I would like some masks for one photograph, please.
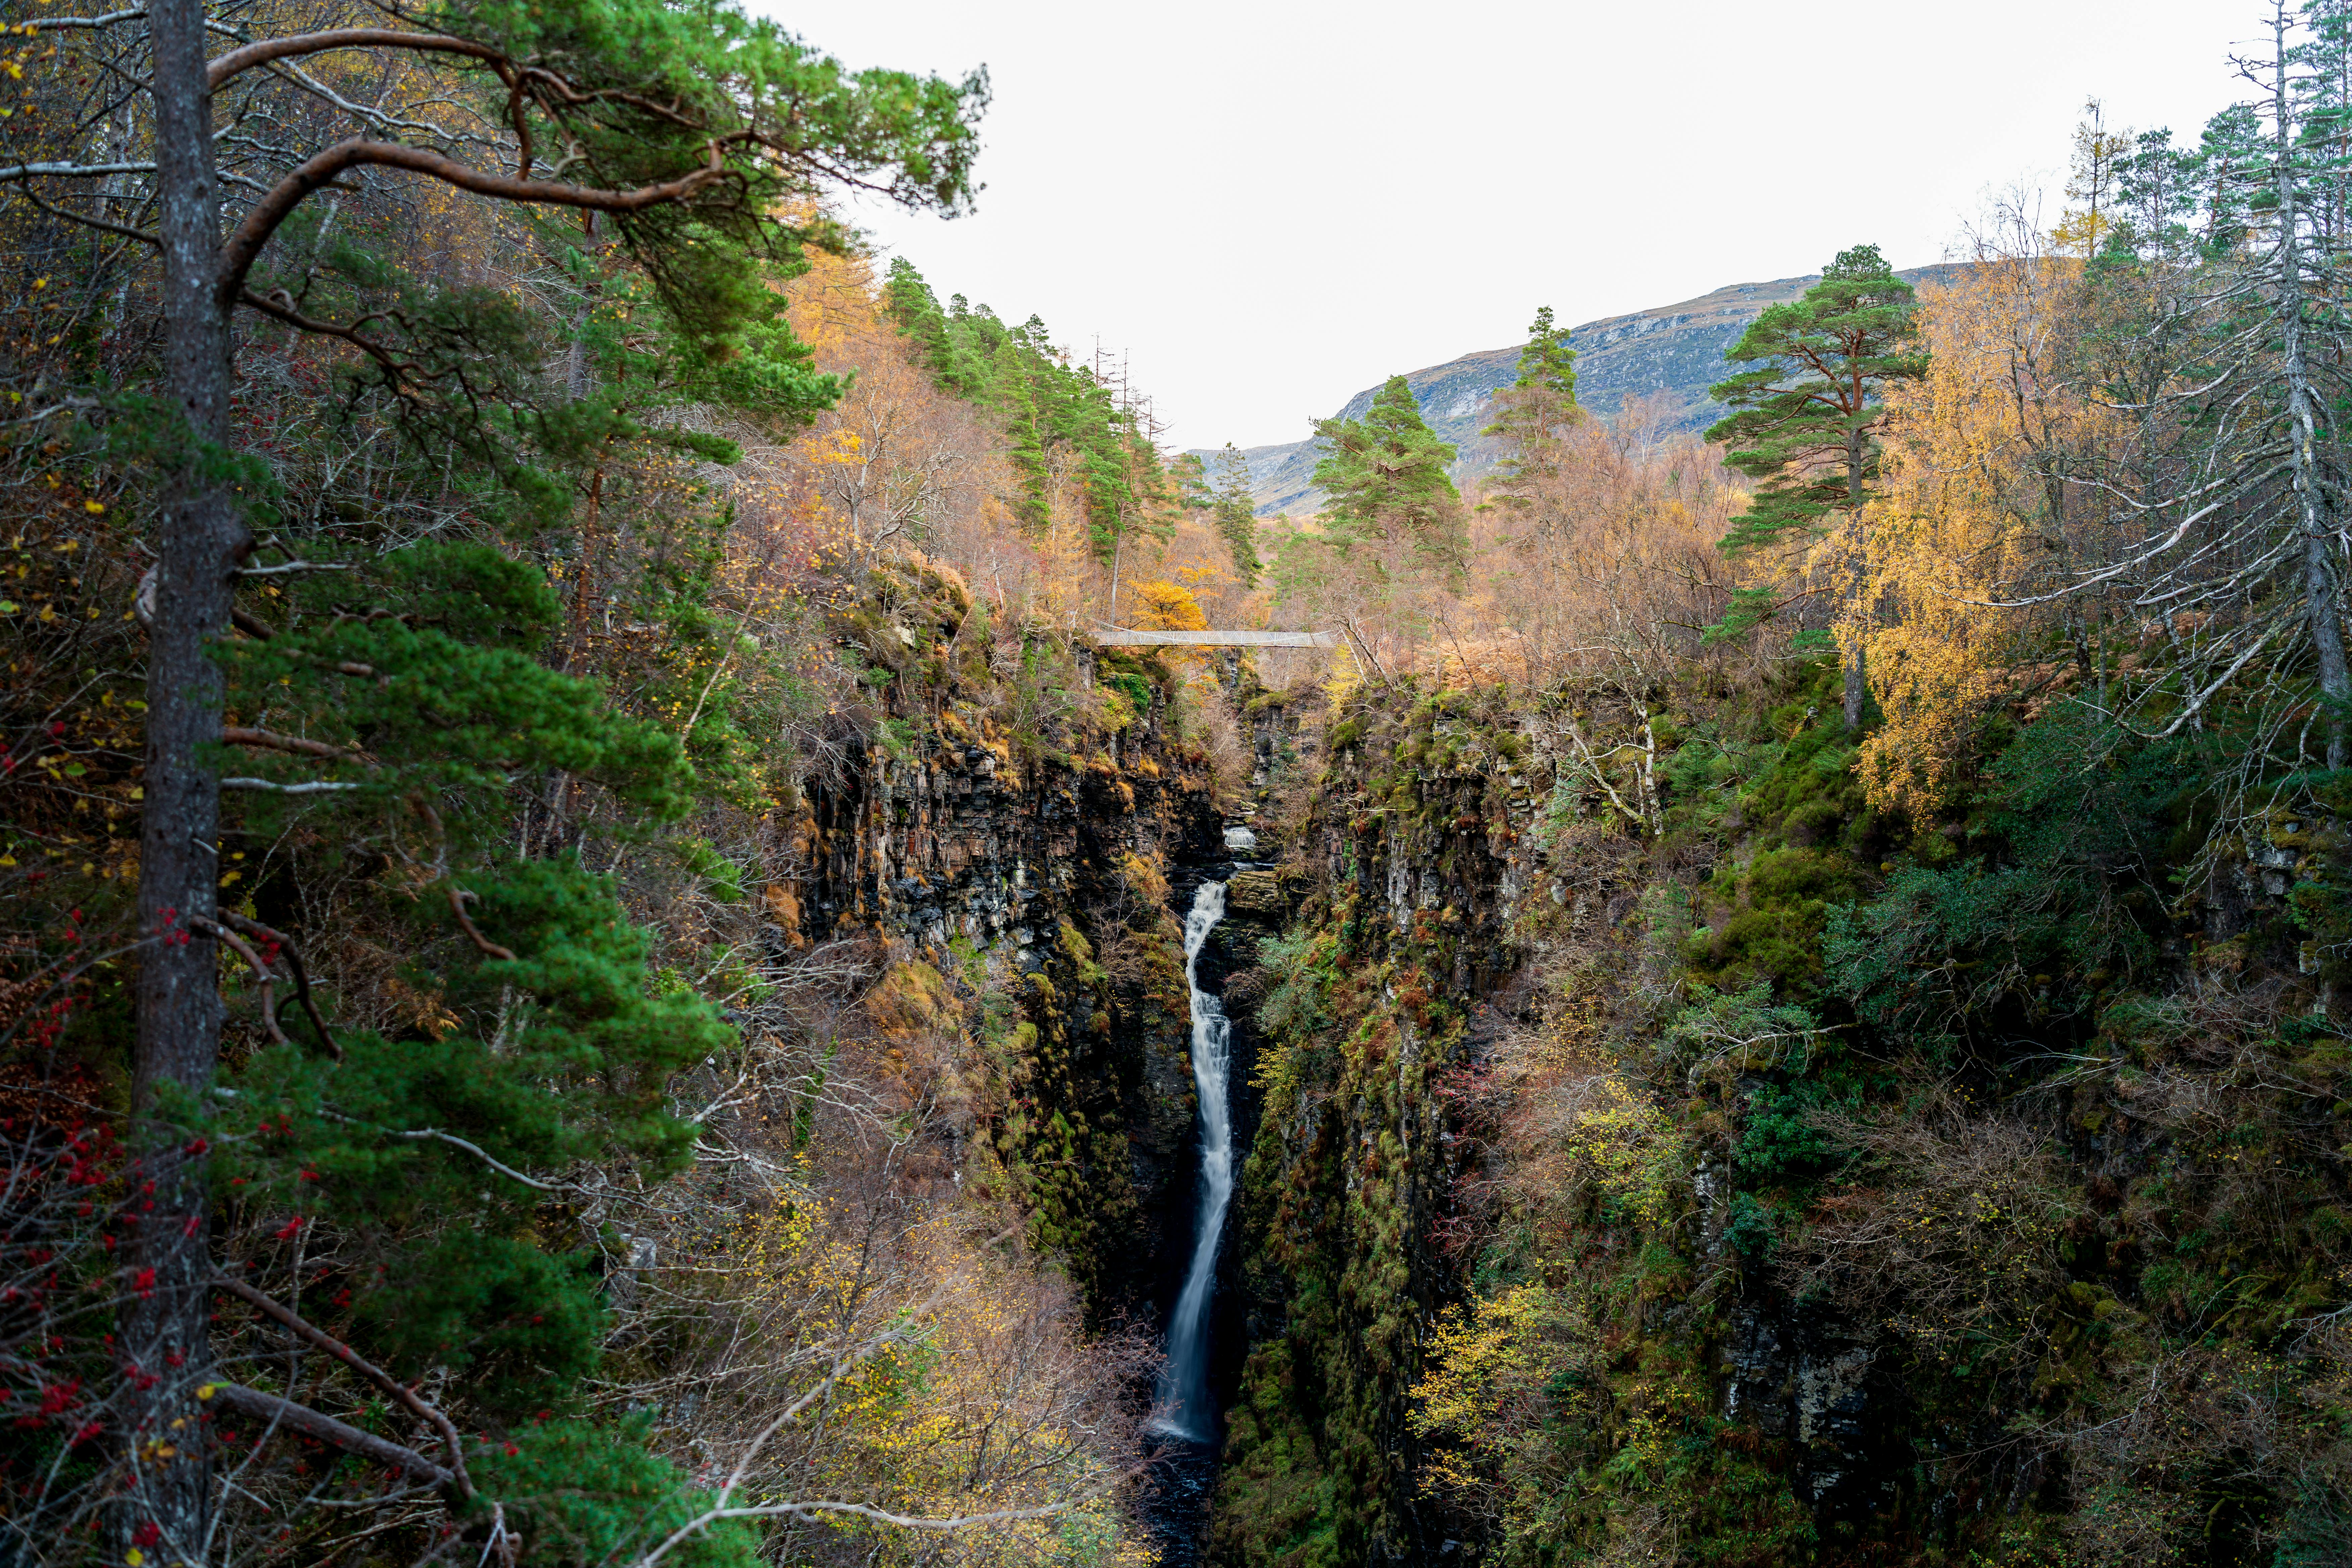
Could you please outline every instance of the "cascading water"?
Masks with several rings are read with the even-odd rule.
[[[1196,973],[1198,955],[1225,910],[1225,883],[1210,880],[1201,885],[1185,923],[1184,944],[1192,1023],[1192,1063],[1201,1117],[1201,1185],[1196,1237],[1189,1270],[1171,1315],[1167,1338],[1167,1358],[1158,1391],[1158,1427],[1172,1436],[1202,1444],[1214,1440],[1214,1414],[1207,1385],[1207,1326],[1219,1242],[1234,1184],[1233,1130],[1228,1089],[1231,1025],[1218,998],[1202,991]]]

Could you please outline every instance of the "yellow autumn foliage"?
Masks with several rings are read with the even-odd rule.
[[[2110,420],[2063,372],[2080,301],[2079,264],[2064,258],[2030,255],[1982,258],[1961,284],[1921,290],[1920,328],[1933,359],[1928,375],[1889,393],[1882,491],[1865,510],[1859,552],[1864,588],[1837,628],[1842,647],[1860,646],[1885,722],[1861,743],[1860,768],[1874,804],[1924,819],[1945,803],[1965,767],[1977,724],[2003,695],[2038,624],[2027,612],[1992,607],[2066,551],[2082,500],[2066,485],[2067,458],[2108,441]]]
[[[1508,1475],[1528,1436],[1550,1417],[1555,1399],[1549,1387],[1564,1366],[1580,1371],[1596,1356],[1595,1329],[1581,1291],[1531,1280],[1444,1310],[1434,1326],[1423,1355],[1424,1374],[1412,1389],[1414,1430],[1424,1437],[1440,1438],[1423,1468],[1423,1489],[1429,1495],[1473,1498],[1497,1488],[1498,1479]],[[1508,1498],[1495,1500],[1507,1510]]]
[[[805,1415],[772,1437],[737,1500],[753,1506],[813,1496],[855,1499],[895,1514],[936,1519],[1003,1514],[984,1529],[945,1532],[894,1531],[846,1514],[802,1528],[856,1537],[861,1559],[878,1563],[951,1563],[990,1568],[1053,1564],[1142,1568],[1153,1553],[1127,1526],[1122,1472],[1102,1437],[1117,1425],[1118,1381],[1129,1369],[1082,1342],[1068,1286],[974,1232],[972,1210],[948,1206],[895,1237],[879,1269],[873,1228],[813,1186],[804,1185],[757,1224],[742,1252],[744,1282],[769,1309],[758,1349],[781,1376],[769,1396],[780,1405],[806,1401]]]
[[[1675,1195],[1681,1188],[1689,1152],[1685,1137],[1656,1105],[1618,1074],[1611,1071],[1588,1079],[1568,1103],[1560,1130],[1565,1152],[1580,1168],[1580,1173],[1606,1200],[1645,1230],[1656,1231],[1669,1222]]]
[[[1208,627],[1207,616],[1192,594],[1184,586],[1164,580],[1139,581],[1130,580],[1125,584],[1129,594],[1129,615],[1133,625],[1143,629],[1202,630]]]

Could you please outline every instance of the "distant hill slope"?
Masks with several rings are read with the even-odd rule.
[[[1629,398],[1653,394],[1664,399],[1661,412],[1670,426],[1700,430],[1719,415],[1706,390],[1728,374],[1722,355],[1766,305],[1798,298],[1820,278],[1816,275],[1738,284],[1680,303],[1587,323],[1572,329],[1580,402],[1598,414],[1613,416]],[[1469,353],[1447,363],[1411,372],[1406,378],[1429,425],[1462,450],[1454,468],[1458,479],[1475,478],[1494,468],[1499,443],[1478,434],[1487,423],[1491,394],[1515,379],[1518,345]],[[1260,516],[1312,511],[1322,500],[1310,482],[1317,456],[1312,440],[1244,449]],[[1948,281],[1967,264],[1941,264],[1903,271],[1899,275],[1914,284]],[[1339,417],[1360,418],[1369,410],[1377,388],[1359,392],[1340,409]]]

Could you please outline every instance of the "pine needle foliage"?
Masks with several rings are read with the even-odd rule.
[[[1368,547],[1403,543],[1426,565],[1444,572],[1457,568],[1465,552],[1459,494],[1448,472],[1458,450],[1431,431],[1403,375],[1386,381],[1362,419],[1318,420],[1314,426],[1322,451],[1312,481],[1329,497],[1324,514],[1325,538],[1342,554]]]
[[[893,259],[884,290],[884,305],[939,386],[990,410],[1003,423],[1019,485],[1005,501],[1034,534],[1047,529],[1060,492],[1085,517],[1087,547],[1098,562],[1111,563],[1129,532],[1164,542],[1181,501],[1151,442],[1141,411],[1113,378],[1094,366],[1074,363],[1036,315],[1010,328],[986,305],[974,306],[958,294],[943,307],[918,269],[903,257]]]
[[[1799,301],[1768,306],[1726,354],[1727,361],[1755,365],[1713,386],[1710,395],[1734,410],[1709,428],[1706,438],[1727,444],[1727,464],[1760,481],[1749,511],[1737,520],[1723,546],[1735,552],[1768,546],[1822,527],[1832,512],[1857,510],[1877,472],[1876,430],[1886,384],[1924,375],[1927,363],[1913,342],[1914,290],[1887,266],[1874,245],[1843,250]]]
[[[1485,503],[1546,534],[1557,520],[1539,517],[1543,497],[1556,491],[1569,459],[1566,448],[1569,434],[1584,417],[1576,397],[1575,355],[1568,329],[1556,325],[1550,306],[1539,308],[1520,354],[1515,382],[1494,395],[1494,421],[1482,432],[1508,443]]]

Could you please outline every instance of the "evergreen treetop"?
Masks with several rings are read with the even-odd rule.
[[[1255,587],[1265,567],[1256,545],[1256,514],[1248,462],[1242,453],[1228,441],[1217,458],[1217,482],[1211,500],[1212,519],[1220,536],[1225,542],[1236,572],[1245,585]]]
[[[1843,250],[1800,300],[1768,306],[1725,357],[1752,366],[1713,386],[1711,395],[1735,410],[1707,430],[1706,439],[1729,445],[1726,464],[1760,481],[1748,511],[1736,520],[1722,546],[1736,553],[1815,531],[1832,512],[1858,510],[1878,468],[1876,437],[1886,384],[1924,375],[1927,358],[1916,348],[1914,331],[1915,292],[1891,268],[1873,244]]]
[[[1459,494],[1448,472],[1458,448],[1437,437],[1424,421],[1405,377],[1395,374],[1384,384],[1362,420],[1329,419],[1314,424],[1322,451],[1312,481],[1329,497],[1323,515],[1325,539],[1342,554],[1367,544],[1410,542],[1416,553],[1450,567],[1459,563],[1464,552]]]
[[[1540,306],[1529,329],[1529,339],[1521,350],[1514,389],[1545,391],[1573,406],[1576,395],[1576,379],[1573,364],[1577,353],[1570,346],[1570,330],[1556,325],[1551,307]],[[1499,426],[1486,430],[1487,434],[1503,433]]]
[[[1554,518],[1537,518],[1548,480],[1557,477],[1563,466],[1567,433],[1584,416],[1576,398],[1575,352],[1569,345],[1569,331],[1556,325],[1550,307],[1539,308],[1520,354],[1516,381],[1494,395],[1494,420],[1482,433],[1503,438],[1508,445],[1491,488],[1495,493],[1488,505],[1536,521],[1538,532],[1549,532]]]

